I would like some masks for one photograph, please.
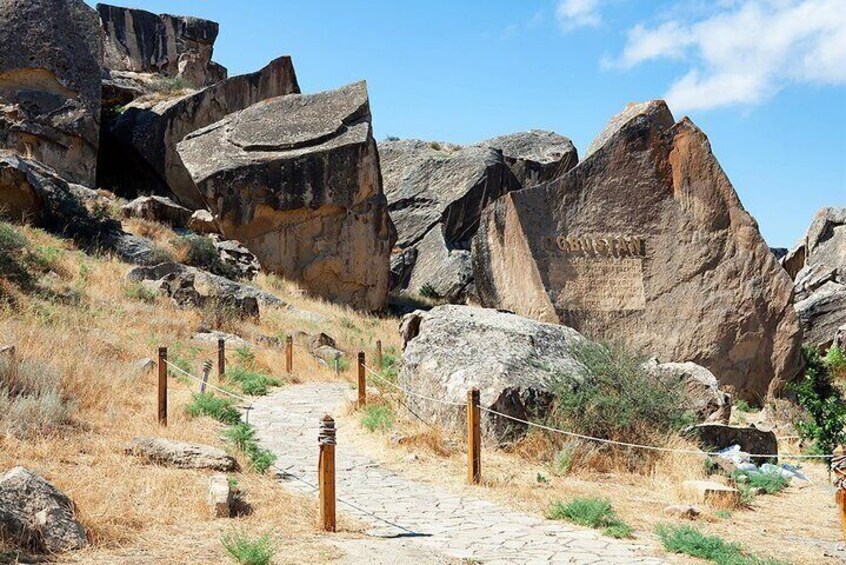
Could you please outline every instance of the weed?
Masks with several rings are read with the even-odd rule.
[[[220,254],[210,238],[202,236],[189,235],[179,237],[174,241],[174,245],[185,255],[184,263],[230,279],[235,280],[240,277],[238,271],[232,266],[221,259]]]
[[[211,393],[197,393],[193,395],[191,403],[187,405],[186,411],[191,417],[207,416],[226,424],[236,424],[240,422],[240,413],[231,400],[215,396]]]
[[[371,432],[380,431],[386,431],[392,428],[394,419],[394,415],[389,407],[385,405],[366,405],[363,410],[361,421],[362,425]]]
[[[243,531],[237,531],[226,535],[221,538],[221,542],[229,554],[235,561],[241,565],[269,565],[271,562],[276,552],[271,541],[269,533],[266,533],[259,537],[251,540]]]
[[[135,300],[139,300],[146,303],[154,303],[158,296],[158,292],[153,289],[149,288],[140,282],[130,282],[123,285],[123,293],[126,298]]]
[[[772,559],[764,558],[743,552],[739,544],[727,542],[718,536],[706,536],[694,527],[685,525],[677,526],[659,525],[655,530],[664,547],[668,552],[683,554],[708,560],[721,565],[777,565],[783,562]]]
[[[261,396],[266,395],[270,386],[279,386],[281,382],[260,371],[248,369],[242,366],[236,366],[226,372],[226,378],[238,384],[243,393],[253,396]]]
[[[613,509],[609,500],[598,498],[576,498],[567,503],[563,503],[559,501],[553,502],[546,514],[546,519],[559,520],[566,520],[576,524],[597,529],[603,529],[603,534],[617,538],[627,538],[632,537],[633,529],[620,519]]]
[[[248,367],[252,367],[255,365],[256,357],[254,352],[250,347],[245,345],[237,348],[235,354],[236,352],[237,361],[241,366]]]
[[[719,510],[714,512],[714,516],[723,520],[730,519],[732,515],[732,512],[728,510]]]
[[[162,76],[150,84],[150,87],[153,91],[165,94],[175,94],[185,90],[191,90],[189,83],[182,76],[171,77]]]
[[[247,452],[247,454],[250,459],[252,469],[261,474],[263,474],[276,463],[277,457],[272,451],[257,447]]]
[[[788,486],[790,481],[778,472],[759,472],[735,471],[733,477],[736,482],[739,477],[745,477],[745,481],[737,482],[741,489],[745,488],[754,489],[758,488],[763,490],[767,494],[775,494],[783,490]]]
[[[734,404],[739,412],[748,413],[755,411],[748,402],[743,399],[737,399]]]
[[[835,344],[829,348],[823,360],[831,372],[833,377],[840,380],[846,379],[846,355],[839,345]]]
[[[429,147],[435,150],[440,150],[442,149],[442,145],[439,142],[433,141],[429,143]]]
[[[828,358],[822,359],[815,348],[805,347],[803,351],[806,367],[804,377],[790,386],[796,395],[798,403],[805,411],[805,417],[797,420],[795,424],[800,436],[813,441],[817,450],[828,455],[839,445],[846,442],[846,402],[841,391],[833,382]],[[838,355],[836,353],[831,356],[837,362]]]
[[[227,428],[223,433],[224,437],[230,441],[250,459],[250,465],[252,469],[261,474],[263,474],[276,462],[277,458],[275,454],[260,447],[256,438],[256,432],[254,427],[247,423],[242,422],[238,422]]]
[[[1,358],[0,363],[0,413],[4,416],[0,423],[0,430],[20,438],[27,438],[54,433],[71,423],[77,405],[61,389],[61,375],[50,367],[37,361],[25,360],[19,363],[9,358]]]
[[[552,472],[557,476],[563,476],[569,474],[572,468],[575,458],[576,449],[578,444],[570,442],[560,448],[555,455],[552,466]]]
[[[440,299],[440,296],[433,286],[429,282],[421,286],[418,292],[422,297],[434,300]]]

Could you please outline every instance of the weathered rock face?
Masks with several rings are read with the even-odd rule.
[[[126,453],[139,457],[149,462],[178,468],[195,469],[208,469],[225,472],[234,471],[238,468],[236,460],[221,449],[211,446],[179,442],[161,438],[135,438],[125,449]]]
[[[391,215],[398,232],[398,253],[404,259],[394,261],[406,271],[398,274],[396,281],[418,293],[426,284],[434,287],[439,295],[450,300],[459,300],[469,281],[466,265],[469,255],[470,240],[477,229],[480,214],[488,204],[506,192],[520,188],[519,182],[509,168],[500,152],[485,146],[466,147],[415,140],[381,142],[380,149],[383,181]]]
[[[449,406],[409,395],[407,399],[410,408],[417,414],[458,430],[465,426],[461,406],[466,402],[467,389],[479,388],[481,406],[521,419],[527,419],[546,410],[552,400],[550,385],[557,375],[577,375],[582,367],[571,355],[570,347],[586,341],[578,332],[564,326],[542,323],[495,310],[453,305],[437,306],[428,312],[417,311],[404,317],[401,330],[405,341],[402,357],[403,367],[399,376],[400,385],[423,395],[460,404]],[[482,413],[484,433],[501,441],[518,436],[526,431],[513,421]]]
[[[223,263],[233,268],[237,274],[239,279],[253,280],[258,274],[260,270],[260,264],[256,256],[236,241],[227,240],[215,235],[210,237],[214,247],[217,251]]]
[[[262,268],[301,283],[313,294],[360,309],[379,310],[385,305],[389,278],[389,256],[397,235],[388,214],[379,171],[379,158],[371,130],[369,103],[365,83],[357,83],[338,90],[309,95],[282,96],[250,107],[191,135],[178,145],[179,154],[217,219],[224,237],[238,240],[258,257]]]
[[[791,282],[760,236],[756,223],[744,209],[712,152],[706,136],[687,118],[676,124],[665,103],[657,101],[632,106],[615,118],[591,146],[586,159],[557,181],[505,195],[485,211],[473,248],[475,285],[482,304],[507,309],[542,321],[563,323],[597,340],[620,340],[665,359],[692,361],[712,371],[721,384],[732,385],[741,397],[755,400],[779,389],[799,372],[801,331],[791,306]]]
[[[807,345],[826,348],[835,341],[838,329],[846,323],[846,208],[823,208],[816,215],[804,238],[784,260],[783,266],[794,279],[795,308],[804,332],[804,340]]]
[[[730,419],[732,402],[730,395],[720,390],[718,381],[712,373],[703,367],[691,362],[679,363],[659,363],[653,357],[646,365],[646,371],[670,385],[682,382],[686,389],[686,398],[689,408],[698,422],[728,424]]]
[[[80,0],[4,0],[0,5],[0,148],[8,149],[24,157],[36,160],[56,171],[67,181],[94,187],[99,141],[100,96],[103,50],[97,13]]]
[[[109,132],[126,152],[125,158],[130,161],[141,159],[178,199],[182,205],[192,209],[206,208],[205,201],[195,186],[176,150],[177,145],[185,136],[220,120],[231,113],[239,111],[265,99],[299,92],[299,87],[290,57],[280,57],[256,73],[236,76],[184,97],[162,102],[136,102],[129,105],[109,126]],[[160,188],[153,185],[151,192]]]
[[[142,10],[98,4],[97,8],[105,35],[104,59],[106,67],[112,70],[159,74],[171,77],[181,76],[194,86],[203,87],[225,78],[226,70],[211,61],[214,43],[218,35],[219,25],[215,22],[193,17],[174,16],[166,14],[158,15]]]
[[[177,204],[168,198],[159,196],[142,196],[122,206],[121,211],[124,217],[129,218],[139,218],[166,224],[181,228],[186,227],[192,215],[191,211]]]
[[[501,151],[506,162],[523,188],[526,188],[553,180],[576,166],[578,162],[578,152],[571,140],[554,132],[539,130],[504,135],[482,142],[478,145],[492,148]]]
[[[0,477],[0,536],[23,548],[52,553],[83,548],[87,543],[84,529],[74,516],[74,504],[68,497],[49,482],[22,467],[15,467]]]

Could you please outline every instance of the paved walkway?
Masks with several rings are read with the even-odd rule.
[[[443,563],[445,559],[465,559],[490,565],[501,564],[602,563],[651,564],[664,563],[662,559],[644,556],[644,549],[635,545],[605,537],[596,532],[518,512],[494,503],[444,488],[410,481],[380,466],[366,456],[351,451],[343,439],[343,428],[339,428],[336,452],[338,511],[374,526],[373,534],[385,538],[368,540],[366,548],[379,547],[380,551],[368,556],[367,563],[409,563],[401,557],[410,553],[426,556],[426,561],[414,560],[415,563]],[[256,426],[261,443],[279,455],[277,466],[284,471],[281,477],[285,485],[296,491],[315,494],[318,420],[326,413],[337,413],[350,389],[347,384],[313,383],[285,387],[255,403],[249,420]]]

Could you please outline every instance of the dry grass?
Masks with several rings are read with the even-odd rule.
[[[339,556],[338,550],[322,542],[316,531],[316,502],[287,493],[270,478],[248,473],[238,473],[239,486],[246,491],[246,502],[252,505],[252,514],[231,520],[213,520],[205,503],[208,473],[146,465],[123,454],[123,445],[135,436],[160,436],[178,440],[217,445],[231,451],[246,469],[246,461],[220,438],[221,425],[207,418],[190,419],[184,412],[195,386],[169,380],[169,426],[161,429],[156,422],[156,378],[154,371],[142,375],[135,363],[145,357],[154,358],[157,346],[182,344],[180,351],[196,372],[204,358],[215,359],[211,347],[192,344],[191,339],[201,322],[202,312],[176,309],[167,299],[157,298],[151,303],[127,296],[123,279],[130,266],[109,258],[93,258],[38,230],[22,228],[34,245],[58,248],[51,274],[39,283],[76,294],[73,302],[27,295],[18,304],[0,309],[0,343],[16,344],[18,358],[48,364],[60,380],[59,389],[74,402],[70,427],[50,433],[30,433],[26,439],[0,433],[0,472],[21,464],[45,476],[73,499],[93,547],[62,558],[71,563],[224,563],[226,554],[218,538],[238,526],[255,533],[271,532],[280,548],[280,563],[327,562]],[[318,310],[327,317],[321,328],[329,334],[337,327],[340,346],[354,348],[384,323],[380,319],[356,315],[344,308],[309,301],[290,288],[290,301]],[[284,375],[284,350],[256,348],[256,360],[260,367],[283,380],[334,378],[333,372],[319,367],[303,348],[295,348],[295,375]],[[260,321],[235,322],[234,330],[248,340],[309,328],[288,311],[269,312]],[[133,221],[162,246],[172,238],[172,232]],[[358,532],[359,525],[342,519],[341,527],[348,532]],[[9,414],[0,414],[0,430],[7,426]],[[342,325],[341,318],[352,319],[351,325],[355,330]]]

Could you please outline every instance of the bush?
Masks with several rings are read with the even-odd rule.
[[[366,405],[363,410],[361,421],[362,425],[371,432],[380,431],[386,431],[392,428],[394,416],[389,407],[384,405]]]
[[[440,297],[436,290],[429,282],[420,287],[419,292],[420,296],[433,300],[439,299]]]
[[[270,386],[279,386],[282,382],[260,371],[255,370],[251,370],[241,366],[237,366],[226,372],[226,377],[240,386],[241,391],[245,394],[253,396],[261,396],[266,395]]]
[[[645,356],[618,345],[587,343],[573,348],[571,354],[584,368],[578,375],[557,375],[552,386],[554,399],[550,415],[553,425],[582,434],[609,439],[641,443],[649,441],[659,434],[679,430],[692,422],[685,397],[686,389],[683,382],[665,382],[649,374],[644,368]]]
[[[159,295],[156,290],[149,288],[138,282],[131,282],[124,285],[123,289],[123,293],[126,298],[140,301],[148,303],[154,303]]]
[[[165,94],[176,94],[182,91],[188,90],[192,90],[190,85],[182,76],[170,77],[162,76],[150,84],[150,87],[153,91]]]
[[[801,437],[814,442],[816,450],[825,454],[831,454],[838,445],[846,442],[846,402],[841,391],[833,382],[828,358],[822,359],[815,348],[803,347],[803,354],[806,366],[804,377],[790,385],[790,390],[796,394],[797,402],[805,411],[805,417],[794,422]],[[837,355],[833,353],[832,358],[836,361]]]
[[[617,538],[631,538],[633,529],[618,517],[613,509],[609,500],[597,498],[577,498],[565,504],[559,501],[553,502],[546,514],[547,519],[558,520],[566,520],[579,525],[603,530],[604,535]]]
[[[231,400],[214,396],[212,393],[207,392],[203,393],[195,393],[190,404],[186,407],[186,411],[191,417],[207,416],[226,424],[238,424],[240,421],[240,413]]]
[[[269,565],[276,552],[270,538],[270,534],[266,533],[255,539],[250,539],[241,531],[225,535],[221,538],[221,542],[231,557],[238,563],[242,565]]]
[[[775,494],[785,489],[789,485],[790,480],[784,477],[778,472],[764,472],[734,471],[733,477],[741,491],[759,488],[763,490],[766,494]],[[741,476],[745,478],[738,481]]]
[[[8,223],[0,222],[0,277],[24,291],[33,291],[38,276],[49,268],[49,263],[46,263],[46,258],[34,252],[28,239],[17,229]]]
[[[230,279],[235,280],[239,278],[239,273],[234,267],[226,263],[222,260],[218,251],[215,247],[213,242],[209,237],[195,236],[181,236],[175,241],[176,246],[184,249],[185,257],[184,262],[188,265],[193,266]]]
[[[740,545],[727,542],[718,536],[706,536],[692,526],[675,526],[659,525],[655,531],[667,552],[683,554],[708,560],[721,565],[776,565],[782,562],[773,559],[763,558],[743,552]]]
[[[846,379],[846,353],[836,344],[830,347],[826,354],[824,361],[828,367],[834,379],[841,380]]]
[[[50,367],[40,362],[26,360],[19,363],[7,357],[0,359],[0,414],[4,415],[0,423],[0,427],[4,432],[19,438],[27,438],[54,433],[70,424],[77,405],[62,390],[61,375]]]
[[[278,459],[274,453],[259,446],[256,437],[255,428],[249,424],[240,422],[231,426],[224,431],[224,436],[228,439],[240,450],[245,453],[250,460],[250,465],[252,469],[263,475]]]

